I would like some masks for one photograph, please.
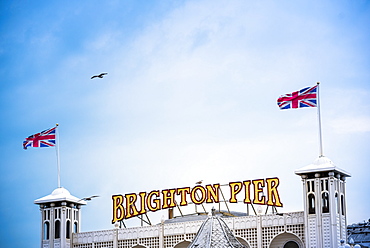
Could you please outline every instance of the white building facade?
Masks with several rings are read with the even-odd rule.
[[[73,248],[101,248],[105,247],[116,248],[146,247],[159,248],[170,248],[174,247],[179,248],[187,247],[193,239],[204,220],[192,221],[167,224],[163,223],[156,225],[141,227],[118,229],[92,232],[78,233],[73,234]],[[296,242],[299,247],[304,247],[304,212],[296,212],[282,215],[263,215],[223,218],[226,223],[240,242],[247,247],[253,248],[272,247],[274,248],[283,247],[287,240]]]
[[[240,243],[249,248],[335,248],[340,247],[340,240],[346,240],[346,209],[345,180],[350,174],[338,168],[327,157],[321,157],[312,164],[294,172],[302,178],[303,189],[304,211],[278,214],[254,215],[235,217],[228,217],[223,219]],[[150,248],[185,248],[190,244],[204,220],[186,221],[171,223],[162,222],[156,225],[128,228],[115,228],[111,230],[84,232],[79,232],[80,218],[80,206],[86,203],[61,190],[56,189],[51,195],[39,199],[34,202],[40,206],[42,223],[41,248]],[[55,215],[48,215],[48,210]],[[59,197],[57,193],[65,194]]]

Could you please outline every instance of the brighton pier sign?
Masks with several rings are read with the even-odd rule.
[[[177,206],[185,206],[189,204],[189,200],[194,204],[199,205],[205,203],[220,203],[220,184],[210,184],[205,186],[197,185],[193,188],[189,187],[159,190],[154,190],[150,192],[131,193],[123,195],[112,195],[113,205],[113,215],[112,224],[118,221],[131,218],[140,215],[145,214],[149,211],[154,212],[163,209],[173,208]],[[246,204],[255,204],[282,207],[283,205],[280,200],[278,189],[280,179],[276,178],[271,178],[233,182],[228,183],[230,194],[229,203],[235,203],[239,202],[237,197],[243,197],[242,203]]]

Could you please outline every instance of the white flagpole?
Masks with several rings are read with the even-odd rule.
[[[323,154],[322,137],[321,121],[320,106],[320,101],[319,90],[319,86],[320,82],[317,82],[317,113],[318,117],[319,133],[319,148],[320,156],[318,157],[322,157],[324,156]]]
[[[59,124],[56,124],[56,148],[57,164],[58,180],[58,188],[62,187],[59,185],[61,185],[60,180],[60,166],[59,149],[59,133],[58,128]]]

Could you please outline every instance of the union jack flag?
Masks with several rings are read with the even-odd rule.
[[[48,129],[36,134],[32,135],[25,139],[25,140],[23,143],[23,148],[26,149],[29,147],[54,147],[56,142],[56,127],[53,128],[49,129]]]
[[[298,91],[293,92],[288,94],[282,95],[278,98],[277,103],[280,109],[300,108],[307,107],[316,107],[317,105],[317,89],[318,85],[317,85],[313,87],[307,87]]]

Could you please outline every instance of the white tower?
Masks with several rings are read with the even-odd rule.
[[[76,233],[79,232],[80,226],[80,206],[86,204],[86,202],[76,197],[72,196],[68,190],[60,186],[49,195],[33,201],[40,206],[41,218],[41,248],[67,248],[71,247],[71,242],[72,232]]]
[[[311,164],[295,171],[295,174],[300,175],[302,179],[303,186],[305,221],[306,248],[336,248],[340,246],[340,239],[346,240],[346,225],[347,227],[346,211],[345,178],[351,176],[349,173],[335,166],[331,160],[323,156],[321,156]]]

